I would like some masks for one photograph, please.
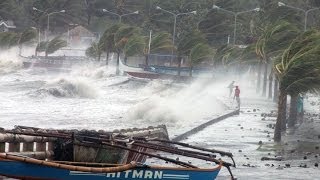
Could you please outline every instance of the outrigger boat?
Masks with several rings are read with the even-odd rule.
[[[23,60],[23,67],[26,68],[44,68],[50,71],[68,72],[71,70],[72,66],[81,64],[85,62],[89,62],[87,58],[83,56],[47,56],[49,57],[41,56],[32,56],[28,57],[20,56]]]
[[[75,179],[79,180],[86,179],[108,179],[112,180],[119,179],[127,179],[131,180],[142,179],[164,179],[211,180],[216,178],[222,166],[227,168],[233,178],[230,167],[235,165],[231,153],[215,150],[202,148],[179,142],[175,142],[162,138],[154,137],[154,138],[138,136],[129,136],[121,134],[117,134],[107,135],[104,133],[93,134],[69,133],[32,132],[24,131],[19,132],[10,130],[3,130],[1,134],[6,135],[10,134],[21,138],[34,137],[45,140],[49,138],[53,138],[57,141],[72,142],[73,145],[79,147],[103,150],[110,150],[110,148],[132,152],[147,157],[160,159],[183,167],[177,167],[157,166],[149,165],[144,163],[144,159],[123,164],[102,163],[102,162],[65,161],[61,159],[57,160],[52,158],[42,158],[45,156],[36,153],[24,152],[12,152],[0,153],[0,175],[10,177],[21,179]],[[215,167],[211,168],[200,168],[190,163],[158,155],[158,151],[188,157],[199,159],[216,163]],[[216,154],[223,156],[229,156],[234,163],[230,163],[217,159]],[[139,147],[147,150],[138,149],[133,147]],[[104,151],[105,155],[108,156],[108,152]]]

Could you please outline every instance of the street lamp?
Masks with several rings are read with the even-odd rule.
[[[123,15],[124,16],[135,14],[139,14],[139,11],[131,12],[133,13],[123,14],[122,15],[106,10],[107,9],[102,9],[103,12],[105,12],[115,15],[119,17],[119,23],[121,23]]]
[[[50,18],[50,14],[51,15],[59,13],[64,13],[67,11],[63,10],[49,13],[38,9],[34,7],[33,6],[33,10],[38,11],[44,13],[46,13],[48,17],[47,20],[47,30],[45,38],[47,41],[48,37],[47,38],[49,31]]]
[[[309,12],[316,10],[319,10],[320,8],[314,8],[306,10],[296,7],[288,5],[286,5],[286,4],[282,2],[278,2],[278,6],[280,7],[282,6],[298,10],[304,12],[304,31],[308,30],[307,29],[307,20]]]
[[[197,11],[193,11],[185,13],[180,13],[176,14],[167,10],[160,8],[162,7],[157,6],[156,8],[157,10],[161,10],[174,16],[174,25],[173,34],[173,38],[172,42],[173,40],[173,45],[175,45],[175,41],[176,27],[177,17],[181,15],[193,14],[196,15],[197,13]]]
[[[233,42],[234,46],[236,42],[236,37],[237,25],[236,27],[237,21],[237,17],[240,13],[241,14],[254,11],[256,12],[260,11],[260,8],[257,8],[245,11],[237,12],[235,12],[227,10],[215,5],[213,5],[212,9],[222,10],[223,11],[234,15],[234,29]]]

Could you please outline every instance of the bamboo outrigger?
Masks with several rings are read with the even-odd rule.
[[[42,129],[23,127],[18,127],[19,131],[15,130],[3,130],[0,133],[0,143],[4,140],[9,140],[9,143],[13,143],[12,135],[18,139],[23,139],[23,143],[30,143],[30,140],[35,140],[34,142],[39,143],[50,140],[55,140],[51,143],[61,146],[61,142],[66,143],[66,153],[60,153],[58,158],[55,150],[51,151],[46,147],[44,153],[36,152],[6,152],[0,153],[0,175],[16,178],[25,179],[125,179],[188,179],[193,180],[204,179],[215,179],[219,172],[222,166],[227,167],[233,179],[230,167],[235,166],[231,153],[221,151],[202,148],[183,143],[170,141],[164,137],[156,136],[151,136],[151,131],[149,136],[131,136],[124,133],[115,133],[99,132],[83,133],[72,131],[53,131],[49,132]],[[214,168],[207,169],[201,168],[189,163],[155,154],[154,151],[159,151],[208,161],[217,164]],[[109,157],[113,152],[121,152],[118,156],[126,156],[126,158],[120,157],[124,163],[100,162],[105,159],[94,158],[100,161],[81,161],[76,157],[78,153],[72,153],[74,159],[70,160],[70,150],[72,144],[73,152],[76,150],[82,153],[86,153],[90,160],[92,156]],[[144,164],[146,157],[150,157],[160,159],[183,167],[169,167],[151,166]],[[216,158],[216,154],[230,157],[234,163],[225,162]],[[123,161],[123,159],[132,160],[129,162]],[[81,157],[86,156],[81,153]],[[31,129],[37,132],[29,131]],[[138,154],[140,158],[136,158]],[[56,148],[56,145],[52,145]]]

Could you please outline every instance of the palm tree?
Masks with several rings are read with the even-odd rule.
[[[94,43],[96,42],[92,43],[90,47],[86,49],[86,53],[85,51],[86,56],[93,58],[94,58],[98,61],[100,62],[101,55],[102,53],[102,48],[100,43]]]
[[[152,53],[154,53],[164,51],[168,51],[173,49],[174,47],[172,43],[171,35],[169,33],[161,32],[159,33],[158,33],[152,37],[151,36],[150,50],[149,47],[146,47],[144,51],[145,57],[145,63],[147,67],[149,63],[149,52]]]
[[[34,28],[29,28],[25,30],[20,34],[20,36],[18,41],[19,51],[19,55],[21,55],[22,47],[22,45],[27,43],[36,38],[37,34],[37,30]]]
[[[206,43],[206,40],[204,36],[200,31],[196,30],[195,30],[188,33],[183,37],[181,39],[178,44],[177,48],[178,60],[178,74],[176,75],[180,76],[180,69],[182,61],[182,56],[186,56],[190,55],[191,49],[195,47],[197,44],[202,43]]]
[[[124,58],[126,64],[127,62],[127,57],[132,56],[139,54],[143,54],[144,49],[146,44],[145,45],[145,40],[142,36],[136,35],[130,37],[124,47],[123,52],[125,57]]]
[[[114,36],[114,39],[115,45],[114,45],[116,53],[117,53],[117,62],[116,73],[118,76],[120,72],[119,70],[120,56],[123,51],[125,46],[129,39],[131,37],[138,33],[139,31],[136,27],[126,26],[121,26],[117,31]]]
[[[40,52],[45,52],[46,50],[46,46],[47,48],[48,41],[42,41],[38,43],[35,50],[35,56],[37,56],[37,53]]]
[[[193,66],[211,57],[213,53],[211,52],[213,52],[211,48],[208,44],[200,43],[199,43],[191,49],[190,54],[190,70],[189,74],[191,78],[192,76]]]
[[[11,48],[13,46],[17,45],[19,39],[19,35],[17,33],[11,32],[1,32],[0,35],[0,47],[5,48]]]
[[[62,48],[67,46],[67,42],[64,40],[60,39],[59,35],[58,37],[56,37],[50,41],[46,44],[45,54],[46,58],[48,55],[53,53]]]
[[[116,33],[122,25],[120,24],[116,24],[112,26],[105,31],[99,41],[99,45],[106,54],[106,65],[108,65],[109,56],[110,52],[114,51],[115,49],[115,35]]]
[[[299,33],[299,29],[295,26],[288,22],[284,21],[278,21],[278,22],[270,24],[267,25],[263,31],[262,35],[259,38],[256,43],[256,53],[258,56],[260,60],[264,65],[263,88],[262,96],[266,96],[267,86],[268,72],[268,68],[270,65],[270,58],[276,56],[282,52],[291,42],[297,35]]]
[[[314,92],[320,90],[320,45],[319,47],[320,39],[320,33],[316,31],[307,31],[296,38],[291,44],[284,52],[281,57],[276,60],[274,67],[277,77],[279,81],[279,89],[278,112],[274,136],[275,141],[281,141],[281,128],[285,125],[286,109],[286,98],[287,94],[294,96],[299,93],[308,92]],[[292,114],[296,114],[296,109],[292,109]],[[293,107],[297,106],[291,105]]]

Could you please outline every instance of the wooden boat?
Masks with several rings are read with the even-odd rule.
[[[221,168],[221,165],[211,169],[180,168],[169,168],[157,166],[151,166],[140,164],[133,162],[129,164],[113,166],[104,164],[105,167],[90,167],[90,163],[85,166],[75,165],[70,165],[65,162],[52,162],[33,159],[35,158],[21,157],[16,155],[6,154],[0,154],[0,174],[9,177],[23,179],[44,179],[67,180],[85,180],[90,179],[94,180],[122,179],[134,180],[139,179],[165,179],[206,180],[212,180],[216,178]],[[96,166],[96,164],[92,164],[92,166]]]
[[[148,66],[140,64],[139,67],[134,67],[123,64],[120,60],[121,69],[128,75],[138,78],[155,79],[177,79],[187,81],[187,80],[191,80],[195,78],[212,78],[212,70],[209,68],[193,68],[192,72],[193,76],[191,78],[190,75],[190,67],[180,67],[180,76],[178,76],[179,67],[160,66],[156,65],[150,65]]]
[[[49,57],[41,56],[33,56],[27,57],[21,56],[23,59],[23,67],[26,68],[44,68],[51,71],[70,71],[71,67],[74,65],[80,64],[86,61],[87,61],[86,57],[78,56],[47,56]]]
[[[170,141],[164,137],[141,136],[144,132],[140,132],[140,136],[132,136],[132,134],[116,133],[110,134],[103,132],[86,133],[86,134],[75,132],[70,133],[67,131],[47,132],[42,129],[35,128],[32,130],[37,130],[37,133],[30,131],[30,128],[20,127],[24,131],[1,130],[0,142],[9,141],[9,152],[0,153],[0,175],[10,177],[24,179],[121,179],[168,179],[211,180],[216,178],[222,166],[227,167],[233,179],[230,167],[235,165],[233,160],[233,164],[216,159],[216,154],[233,158],[231,153],[215,150],[202,148],[183,143]],[[68,160],[68,156],[48,156],[49,147],[47,147],[45,152],[30,152],[26,151],[20,152],[11,152],[10,144],[14,143],[10,135],[14,135],[15,141],[19,140],[23,141],[23,147],[31,147],[29,142],[36,141],[39,143],[55,139],[55,141],[72,142],[72,146],[78,146],[78,148],[87,148],[109,151],[104,151],[105,156],[108,156],[110,148],[133,153],[146,157],[161,159],[167,162],[176,164],[183,167],[171,167],[156,166],[145,164],[143,158],[137,159],[133,161],[123,163],[95,162]],[[199,168],[189,163],[162,156],[158,154],[159,151],[213,162],[216,164],[214,168]],[[98,151],[91,152],[96,156]],[[65,149],[68,153],[69,144]],[[137,147],[145,149],[145,150],[138,149]],[[74,153],[73,156],[78,156]],[[2,146],[0,145],[0,151]],[[66,157],[66,159],[61,158]]]

